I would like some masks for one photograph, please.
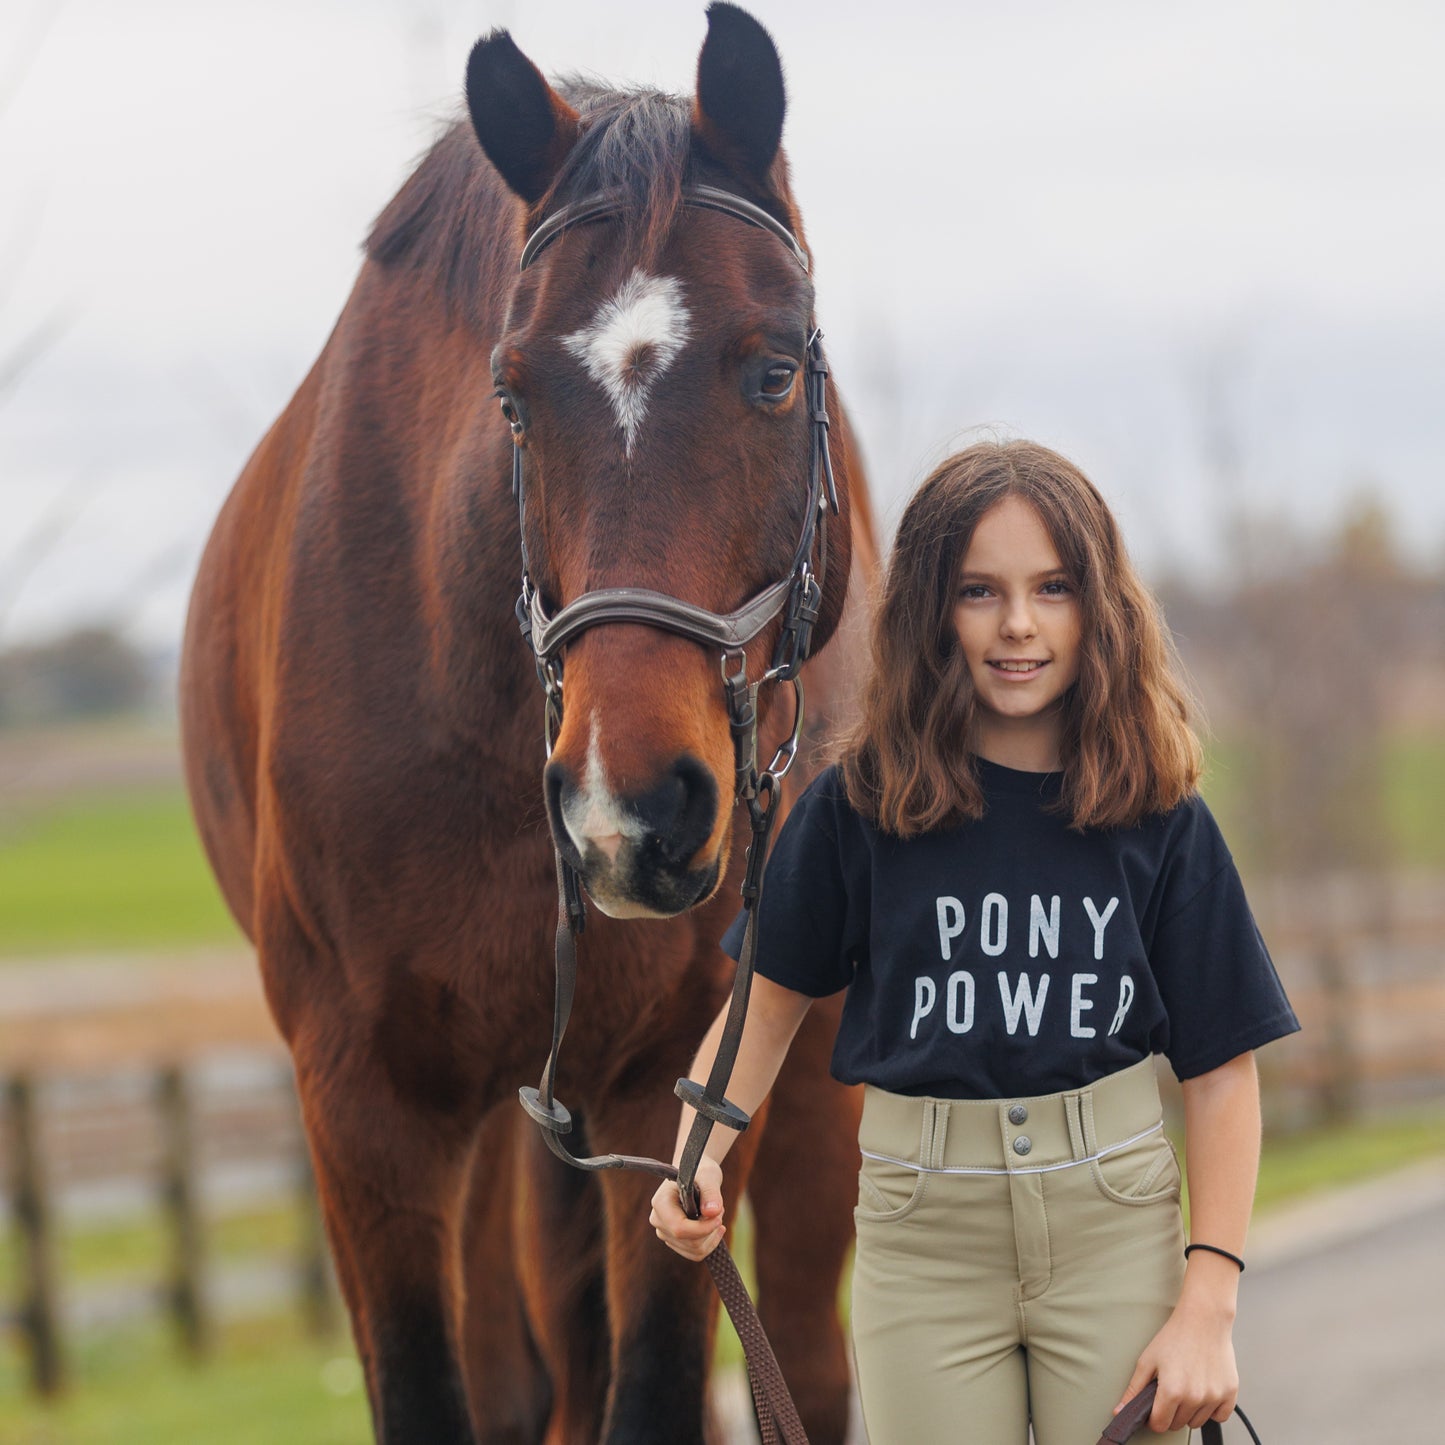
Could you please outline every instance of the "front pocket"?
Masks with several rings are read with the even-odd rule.
[[[1171,1142],[1161,1129],[1090,1160],[1090,1167],[1097,1186],[1106,1199],[1137,1207],[1180,1198],[1182,1178],[1179,1163]]]
[[[859,1219],[882,1223],[900,1220],[913,1212],[921,1202],[926,1190],[927,1173],[915,1166],[872,1158],[864,1155],[859,1174],[859,1196],[855,1216]]]

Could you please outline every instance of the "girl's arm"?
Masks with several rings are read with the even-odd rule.
[[[755,974],[733,1074],[727,1088],[727,1097],[751,1116],[767,1096],[794,1037],[813,1000]],[[712,1132],[696,1176],[702,1211],[699,1220],[689,1220],[681,1208],[677,1185],[666,1179],[653,1196],[650,1220],[659,1237],[676,1252],[700,1261],[718,1245],[724,1232],[720,1163],[737,1138],[735,1130],[719,1125]],[[704,1079],[710,1070],[722,1035],[728,1010],[725,1004],[706,1033],[689,1072],[693,1079]],[[678,1163],[696,1111],[683,1105],[673,1161]]]
[[[1117,1410],[1157,1375],[1159,1386],[1149,1425],[1156,1431],[1202,1426],[1210,1418],[1223,1422],[1233,1410],[1239,1384],[1231,1336],[1237,1301],[1239,1269],[1231,1260],[1204,1250],[1194,1250],[1188,1258],[1180,1299],[1170,1319],[1144,1351]],[[1258,1171],[1261,1129],[1258,1079],[1253,1052],[1244,1053],[1214,1070],[1183,1082],[1191,1239],[1243,1255]]]

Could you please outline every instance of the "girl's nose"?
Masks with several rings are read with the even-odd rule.
[[[1004,636],[1015,638],[1029,638],[1035,635],[1037,630],[1035,621],[1031,608],[1021,600],[1009,604],[1006,609],[1001,630]]]

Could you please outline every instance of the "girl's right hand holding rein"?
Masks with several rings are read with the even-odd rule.
[[[728,1098],[747,1114],[752,1116],[770,1091],[782,1062],[812,1000],[758,975],[753,978],[751,995],[728,1090]],[[675,1181],[665,1180],[653,1194],[650,1222],[660,1239],[683,1257],[700,1262],[718,1246],[724,1234],[721,1161],[738,1137],[730,1128],[715,1129],[695,1176],[701,1204],[701,1216],[690,1220],[683,1209]],[[729,1012],[729,1004],[724,1002],[692,1060],[690,1078],[709,1078]],[[673,1162],[680,1160],[695,1116],[691,1107],[682,1106]]]
[[[676,1252],[690,1260],[701,1261],[720,1244],[727,1228],[722,1222],[724,1207],[721,1188],[722,1172],[720,1163],[704,1155],[697,1170],[696,1183],[701,1203],[701,1213],[698,1219],[690,1219],[683,1210],[677,1183],[665,1179],[653,1195],[650,1221],[660,1239]]]

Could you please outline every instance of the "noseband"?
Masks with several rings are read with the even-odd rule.
[[[800,671],[811,652],[813,629],[819,617],[826,569],[828,513],[840,510],[828,446],[827,375],[818,328],[810,328],[803,373],[811,442],[805,514],[789,571],[731,613],[716,613],[669,594],[639,587],[612,587],[585,592],[549,617],[533,582],[525,541],[525,493],[519,423],[514,423],[512,483],[521,537],[522,585],[515,612],[544,690],[544,737],[548,757],[562,718],[563,648],[584,630],[608,622],[643,623],[720,650],[723,689],[735,751],[735,797],[747,802],[752,833],[741,892],[748,917],[724,1030],[706,1085],[680,1078],[675,1093],[696,1112],[678,1167],[646,1157],[624,1155],[578,1156],[562,1141],[572,1128],[572,1114],[555,1098],[554,1087],[561,1043],[570,1014],[576,981],[576,937],[586,925],[581,878],[553,844],[559,885],[553,1041],[539,1087],[519,1090],[522,1105],[540,1127],[548,1147],[569,1165],[588,1172],[630,1168],[677,1181],[684,1208],[697,1217],[695,1174],[714,1124],[744,1130],[750,1117],[724,1096],[739,1047],[753,972],[756,909],[781,780],[797,753],[805,709]],[[719,1245],[706,1260],[745,1346],[749,1375],[765,1440],[807,1441],[761,1326],[726,1248]],[[794,235],[770,214],[742,198],[712,186],[692,185],[682,191],[683,205],[726,213],[777,237],[807,272],[809,259]],[[549,244],[570,228],[619,216],[628,206],[616,195],[603,194],[563,207],[541,222],[523,246],[519,268],[526,269]],[[757,766],[757,697],[763,682],[789,681],[796,702],[792,733],[761,773]],[[758,681],[748,683],[745,647],[781,613],[782,623],[770,666]]]

